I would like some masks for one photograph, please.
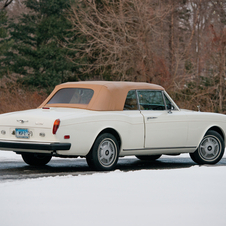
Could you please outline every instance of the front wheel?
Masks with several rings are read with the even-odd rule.
[[[118,142],[115,137],[111,134],[107,133],[104,133],[97,137],[97,138],[91,150],[87,156],[86,155],[86,160],[89,166],[94,169],[97,170],[106,171],[113,170],[115,167],[117,163],[119,155],[119,147]]]
[[[21,154],[22,158],[23,158],[24,162],[32,166],[43,166],[47,164],[51,159],[52,157],[51,155],[39,154],[27,153],[23,153],[25,154]]]
[[[225,145],[223,139],[220,134],[215,131],[211,131],[211,130],[207,132],[200,143],[199,147],[197,149],[194,153],[190,153],[192,160],[198,164],[215,164],[220,161],[224,153]]]

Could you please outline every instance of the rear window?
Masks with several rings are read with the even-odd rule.
[[[60,89],[50,100],[47,104],[69,104],[84,104],[88,105],[92,97],[94,92],[92,89],[76,88],[63,88],[65,89]]]

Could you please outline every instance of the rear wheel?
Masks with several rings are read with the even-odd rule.
[[[199,164],[214,164],[220,161],[224,153],[225,145],[223,139],[220,134],[215,131],[210,130],[210,131],[207,132],[200,143],[199,147],[198,148],[194,153],[190,153],[190,155],[193,161]]]
[[[141,160],[152,161],[159,159],[161,156],[162,155],[139,155],[141,156],[136,156],[137,158]]]
[[[106,133],[99,135],[95,142],[90,152],[86,157],[87,162],[90,167],[96,170],[106,171],[113,170],[115,167],[117,163],[119,154],[119,147],[118,142],[115,137],[112,134]]]
[[[23,158],[24,162],[32,166],[43,166],[47,164],[51,159],[52,157],[51,155],[39,154],[27,153],[23,153],[25,154],[21,154],[22,158]]]

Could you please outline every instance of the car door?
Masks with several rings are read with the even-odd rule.
[[[143,117],[145,125],[145,149],[160,150],[165,149],[165,153],[181,149],[182,148],[186,148],[187,144],[188,124],[187,117],[174,105],[163,91],[155,90],[138,90],[137,92],[141,113]]]
[[[127,95],[125,102],[123,113],[126,116],[127,124],[124,128],[124,132],[125,136],[123,136],[123,145],[124,149],[130,150],[137,149],[144,149],[144,134],[145,132],[144,127],[144,123],[142,114],[140,112],[138,104],[136,90],[130,90]]]

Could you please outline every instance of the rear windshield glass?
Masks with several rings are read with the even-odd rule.
[[[63,88],[65,89],[60,89],[50,100],[47,104],[53,104],[57,103],[68,104],[89,104],[90,101],[93,95],[94,91],[90,89],[78,88]]]

